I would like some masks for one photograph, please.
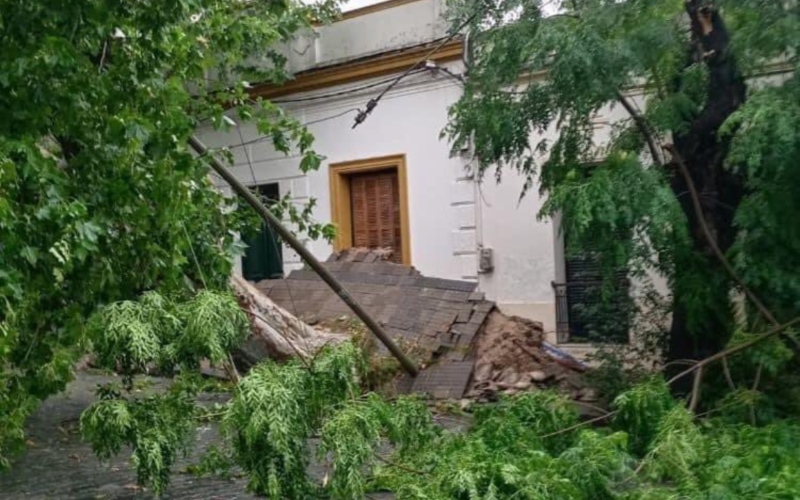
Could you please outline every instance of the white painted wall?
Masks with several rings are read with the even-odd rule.
[[[325,120],[308,126],[316,138],[315,150],[326,158],[319,170],[305,175],[298,169],[299,159],[296,155],[285,156],[275,152],[268,140],[233,150],[235,159],[232,171],[245,184],[279,183],[281,196],[290,193],[295,202],[306,203],[311,196],[317,200],[316,219],[327,222],[331,220],[331,206],[328,165],[335,163],[398,154],[406,154],[412,264],[425,274],[452,279],[477,279],[474,198],[475,192],[472,181],[463,176],[463,159],[450,157],[448,143],[438,138],[447,121],[447,107],[458,99],[461,89],[453,79],[439,73],[427,72],[410,77],[384,97],[368,119],[355,130],[351,129],[355,113],[347,111],[363,106],[375,93],[375,89],[346,97],[325,99],[318,103],[286,104],[286,109],[303,123]],[[235,128],[224,133],[205,128],[199,131],[202,140],[211,148],[246,142],[258,137],[254,125],[241,125],[242,141]],[[309,247],[318,258],[325,259],[332,251],[331,245],[321,241],[309,242]],[[286,247],[284,254],[287,271],[300,265],[297,256]],[[360,82],[346,87],[329,88],[317,93],[332,93],[348,88],[359,87],[371,82]],[[453,71],[460,71],[459,62],[450,66]],[[253,166],[252,172],[248,163],[248,154]]]
[[[480,288],[506,312],[541,321],[555,340],[555,296],[551,282],[564,280],[563,242],[555,221],[536,219],[544,200],[535,186],[520,200],[524,178],[507,168],[499,185],[490,173],[480,185],[464,170],[469,158],[451,157],[449,144],[438,136],[447,123],[447,108],[461,96],[460,84],[440,72],[430,71],[408,77],[384,98],[362,126],[351,130],[356,108],[362,108],[380,90],[372,89],[317,100],[282,104],[288,112],[306,124],[316,138],[315,150],[326,158],[319,170],[305,175],[299,169],[299,156],[278,154],[267,140],[234,150],[234,174],[247,185],[279,182],[281,196],[290,193],[294,202],[305,205],[311,197],[317,200],[315,219],[328,223],[331,219],[329,164],[397,154],[406,154],[412,264],[426,275],[454,279],[477,280]],[[322,27],[316,40],[297,40],[290,51],[292,68],[296,71],[430,41],[444,35],[440,0],[423,0]],[[218,132],[205,127],[198,132],[209,147],[229,146],[259,138],[253,125],[242,125],[239,131]],[[619,106],[603,110],[596,119],[597,146],[608,142],[612,123],[627,116]],[[311,97],[355,89],[382,79],[366,81],[286,97],[282,100]],[[479,275],[477,253],[480,246],[493,249],[494,271]],[[320,260],[332,253],[332,246],[319,240],[307,245]],[[301,265],[297,255],[287,247],[283,248],[286,273]],[[463,70],[460,61],[446,65],[457,74]]]
[[[314,33],[299,37],[281,52],[288,58],[287,66],[290,71],[295,73],[367,56],[427,43],[446,36],[448,25],[443,17],[445,2],[438,0],[419,0],[407,4],[336,22],[332,24],[315,28]]]
[[[557,256],[556,249],[558,242],[552,221],[538,221],[537,216],[543,201],[536,188],[531,189],[526,196],[520,200],[525,178],[508,168],[503,173],[503,180],[498,185],[492,175],[488,175],[481,185],[479,198],[481,217],[482,246],[493,249],[494,272],[480,275],[480,286],[492,300],[496,301],[504,312],[531,318],[543,322],[546,331],[555,331],[555,298],[551,283],[556,280],[556,262],[563,254]]]

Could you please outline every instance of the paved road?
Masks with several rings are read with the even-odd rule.
[[[124,451],[107,463],[99,461],[94,455],[90,446],[81,440],[78,431],[78,420],[82,411],[95,400],[94,392],[98,385],[119,380],[113,377],[89,372],[80,372],[64,393],[46,400],[28,423],[28,449],[13,464],[11,470],[0,474],[0,500],[156,500],[155,496],[148,490],[139,488],[135,483],[135,474],[129,462],[129,452]],[[241,500],[258,498],[246,492],[244,479],[199,478],[181,471],[189,464],[196,463],[201,452],[220,438],[215,424],[205,424],[197,428],[191,453],[176,464],[170,488],[161,500]],[[468,425],[467,421],[457,418],[443,417],[438,423],[452,430],[462,430]],[[162,389],[168,384],[168,379],[148,379],[144,392]],[[320,480],[325,474],[326,466],[313,461],[309,467],[309,473]],[[205,394],[200,399],[210,402],[222,402],[226,396],[218,394]],[[373,493],[368,497],[372,500],[391,500],[394,496],[384,493]]]
[[[72,382],[65,393],[48,399],[30,420],[28,426],[28,450],[16,460],[10,471],[0,474],[0,500],[148,500],[156,498],[151,492],[139,489],[135,484],[135,474],[129,463],[129,454],[124,452],[107,463],[100,462],[93,454],[90,447],[81,441],[78,432],[78,419],[81,413],[94,399],[93,392],[97,385],[108,381],[112,377],[82,372],[76,381]],[[173,480],[169,493],[161,498],[179,500],[235,500],[257,498],[245,492],[244,479],[227,480],[208,478],[197,478],[189,474],[179,472],[173,475]],[[205,425],[197,428],[196,444],[190,456],[180,461],[175,470],[180,471],[187,465],[194,462],[205,447],[219,437],[214,426]],[[155,386],[164,385],[164,381],[156,381]]]

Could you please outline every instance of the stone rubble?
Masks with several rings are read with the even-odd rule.
[[[579,401],[587,402],[596,401],[597,397],[594,391],[586,388],[581,376],[586,369],[582,363],[569,357],[559,357],[551,354],[552,346],[548,349],[541,323],[523,318],[505,315],[495,309],[487,318],[480,333],[476,337],[473,354],[475,361],[473,376],[465,397],[480,401],[494,401],[502,394],[513,395],[521,392],[548,389],[555,389]]]

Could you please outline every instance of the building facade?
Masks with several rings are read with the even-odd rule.
[[[315,219],[336,224],[339,230],[336,242],[308,241],[309,249],[322,260],[335,250],[355,246],[396,246],[397,259],[412,265],[428,276],[477,281],[480,289],[505,312],[541,321],[556,341],[556,328],[564,329],[566,305],[563,285],[569,274],[557,221],[536,219],[543,200],[535,188],[520,200],[524,179],[507,169],[500,184],[490,175],[481,183],[473,176],[470,151],[452,152],[447,140],[439,137],[448,120],[448,108],[461,97],[464,67],[464,39],[448,39],[442,0],[393,0],[346,13],[341,21],[317,28],[314,36],[300,37],[284,51],[295,79],[281,87],[255,87],[254,92],[279,103],[286,111],[306,125],[315,138],[315,150],[326,158],[318,171],[303,173],[299,168],[299,155],[277,153],[268,141],[260,141],[254,125],[242,125],[225,132],[203,129],[199,133],[208,147],[230,146],[234,157],[233,173],[242,181],[273,197],[289,196],[298,205],[316,198]],[[241,271],[255,279],[279,275],[303,266],[297,255],[286,246],[273,253],[267,240],[249,239],[251,248]],[[366,119],[354,129],[356,115],[397,78],[420,61],[425,61],[388,90]],[[596,120],[598,142],[609,136],[611,123],[625,111],[612,109]]]

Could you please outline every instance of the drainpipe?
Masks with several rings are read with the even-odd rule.
[[[350,308],[357,317],[362,320],[365,324],[399,362],[406,372],[413,377],[418,376],[419,370],[415,363],[409,358],[389,336],[376,320],[372,318],[344,287],[303,245],[261,201],[224,166],[220,160],[210,154],[205,145],[195,136],[190,136],[188,143],[201,156],[207,156],[213,169],[231,186],[235,193],[242,197],[261,217],[264,221],[276,231],[283,240],[297,252],[300,256],[320,277]]]

